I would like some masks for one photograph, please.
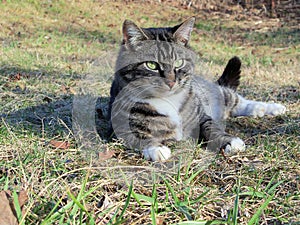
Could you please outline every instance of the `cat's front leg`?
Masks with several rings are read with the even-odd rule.
[[[231,135],[225,132],[225,126],[222,125],[220,121],[216,121],[211,118],[211,117],[207,115],[203,115],[200,121],[200,139],[202,139],[207,142],[207,148],[214,151],[220,151],[222,148],[226,154],[231,154],[245,150],[245,145],[243,141],[239,138]]]
[[[232,116],[243,116],[262,117],[268,115],[275,116],[283,114],[286,112],[286,107],[280,104],[276,103],[270,103],[248,100],[240,96],[237,97],[239,97],[239,101],[237,105],[232,111]]]
[[[161,145],[150,145],[152,146],[145,147],[142,152],[143,152],[144,157],[148,160],[157,161],[165,161],[171,157],[171,150],[167,146]]]
[[[229,155],[232,154],[239,152],[244,151],[246,147],[244,142],[239,138],[238,137],[235,137],[231,138],[230,142],[225,144],[224,149],[225,154]]]

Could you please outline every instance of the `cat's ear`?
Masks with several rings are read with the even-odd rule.
[[[123,44],[132,47],[136,46],[140,41],[147,40],[148,38],[141,28],[136,25],[136,24],[129,20],[125,20],[123,24],[122,33],[123,31]]]
[[[175,31],[173,35],[174,38],[176,43],[184,45],[184,46],[188,44],[191,34],[194,25],[195,19],[196,18],[192,17],[188,19],[181,24],[174,27]]]

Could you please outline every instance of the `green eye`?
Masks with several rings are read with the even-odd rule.
[[[184,64],[184,60],[183,59],[179,59],[174,62],[174,67],[177,69],[183,66]]]
[[[158,70],[159,67],[157,63],[155,62],[153,62],[149,61],[151,62],[146,62],[145,64],[148,69],[153,70]]]

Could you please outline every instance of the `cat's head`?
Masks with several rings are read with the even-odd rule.
[[[123,40],[116,66],[116,73],[122,81],[123,85],[132,84],[140,89],[145,87],[151,96],[159,94],[163,95],[165,94],[172,93],[180,89],[190,81],[194,68],[195,54],[188,46],[195,19],[192,17],[180,24],[173,27],[155,28],[141,28],[131,21],[127,20],[123,23]],[[150,88],[152,85],[153,89]]]

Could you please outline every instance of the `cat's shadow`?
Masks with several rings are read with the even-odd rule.
[[[74,122],[74,110],[77,110],[73,107],[79,108],[78,103],[74,104],[74,100],[77,96],[65,96],[67,97],[56,100],[45,99],[45,103],[40,105],[32,106],[12,112],[0,114],[0,119],[4,121],[7,126],[17,135],[21,135],[25,132],[30,132],[44,139],[49,140],[53,138],[64,138],[64,135],[68,135],[73,130]],[[109,97],[105,96],[101,96],[96,99],[94,110],[94,127],[90,129],[96,129],[101,138],[106,141],[108,139],[106,130],[108,125],[107,112]],[[86,112],[84,108],[81,108],[82,112]]]

